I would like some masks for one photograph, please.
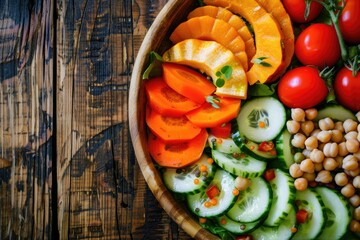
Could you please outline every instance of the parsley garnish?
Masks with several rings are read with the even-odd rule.
[[[218,77],[215,82],[215,85],[218,87],[223,87],[225,83],[225,80],[227,80],[231,78],[232,72],[232,67],[227,65],[223,67],[222,66],[221,70],[216,72],[216,76]]]
[[[258,57],[260,58],[253,59],[251,62],[255,64],[259,64],[265,67],[271,67],[272,65],[270,63],[263,61],[268,58],[266,57]]]

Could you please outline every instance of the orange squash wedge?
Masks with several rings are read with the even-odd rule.
[[[225,0],[204,0],[204,3],[209,5],[227,8],[231,11],[244,17],[253,27],[255,36],[256,53],[251,61],[254,63],[247,73],[246,73],[249,84],[254,84],[257,82],[264,83],[274,78],[283,65],[282,33],[275,18],[263,8],[254,0],[243,0],[239,1]]]
[[[294,54],[294,44],[295,38],[291,20],[284,7],[280,0],[271,0],[273,1],[265,0],[256,0],[265,10],[274,16],[278,23],[280,27],[283,34],[284,56],[284,61],[283,68],[273,78],[270,82],[275,80],[279,78],[286,70],[289,65],[290,65],[292,58]]]
[[[201,16],[192,18],[178,25],[176,29],[171,33],[170,40],[175,44],[181,41],[188,39],[195,39],[216,41],[234,53],[241,63],[245,71],[248,69],[248,60],[247,55],[245,51],[245,45],[244,40],[240,37],[238,33],[231,25],[226,22],[222,20],[207,16]]]
[[[218,19],[222,20],[228,23],[237,30],[240,36],[245,42],[245,50],[249,61],[254,56],[256,51],[255,46],[254,39],[245,22],[238,16],[234,14],[230,11],[224,8],[207,5],[206,6],[198,7],[188,14],[188,19],[203,16],[209,16]],[[249,66],[252,66],[251,62],[249,62]]]
[[[225,66],[231,67],[232,71],[230,78],[226,80],[224,85],[216,88],[215,93],[216,95],[233,97],[242,99],[246,99],[248,85],[246,75],[242,65],[239,62],[233,53],[220,44],[214,41],[207,41],[195,39],[188,39],[174,45],[173,47],[166,51],[163,55],[163,61],[183,64],[192,67],[206,73],[207,75],[211,77],[215,84],[218,77],[215,75]]]

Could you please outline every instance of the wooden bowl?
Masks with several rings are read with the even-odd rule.
[[[146,35],[138,53],[131,78],[129,101],[129,120],[130,132],[136,157],[143,175],[149,187],[159,202],[162,207],[177,224],[192,237],[196,239],[205,239],[210,240],[219,238],[202,228],[187,211],[184,206],[177,203],[170,192],[168,191],[163,182],[160,174],[155,168],[152,160],[148,152],[146,141],[147,140],[145,120],[145,96],[142,75],[149,63],[149,52],[154,51],[161,54],[171,46],[169,39],[170,34],[175,27],[181,22],[185,20],[188,13],[196,7],[196,1],[192,0],[170,0],[164,7],[157,17]]]

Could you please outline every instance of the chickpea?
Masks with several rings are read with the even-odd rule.
[[[335,157],[336,162],[337,161],[339,167],[341,167],[343,163],[343,158],[345,158],[341,156],[336,156],[338,157]]]
[[[352,221],[351,219],[350,226],[350,230],[353,232],[360,232],[360,223],[357,221],[353,219]]]
[[[323,166],[325,170],[333,171],[334,170],[338,167],[338,165],[337,161],[333,158],[325,158],[323,162]]]
[[[330,130],[334,129],[335,124],[334,123],[332,119],[328,117],[320,120],[319,121],[319,128],[322,130]]]
[[[355,153],[353,153],[353,157],[354,155],[359,161],[360,159],[360,150]]]
[[[321,170],[317,175],[315,179],[316,182],[326,183],[330,183],[333,179],[332,174],[331,176],[330,171],[325,170]]]
[[[335,183],[339,186],[346,186],[344,185],[348,184],[348,176],[343,172],[339,172],[341,173],[337,173],[335,176]]]
[[[235,186],[237,189],[241,191],[246,189],[250,186],[251,182],[251,180],[249,179],[238,176],[235,180]]]
[[[360,142],[360,132],[359,132],[356,139]],[[360,124],[359,125],[360,127]]]
[[[335,123],[335,125],[334,129],[338,130],[343,133],[345,131],[343,127],[343,122],[339,121]]]
[[[305,158],[304,154],[300,152],[296,152],[294,155],[294,159],[295,163],[299,163],[303,160],[305,159]]]
[[[347,184],[343,187],[342,187],[341,191],[342,195],[348,198],[352,197],[355,193],[355,189],[353,185],[350,183]]]
[[[352,139],[356,140],[358,135],[358,132],[354,131],[351,131],[347,133],[344,135],[344,137],[346,140]]]
[[[355,139],[350,139],[346,141],[346,146],[347,150],[351,153],[355,153],[359,151],[359,142]]]
[[[322,163],[324,159],[324,157],[325,157],[323,152],[317,149],[313,149],[310,154],[310,158],[313,162],[318,163]]]
[[[347,133],[351,131],[355,131],[357,128],[357,124],[358,126],[357,122],[351,119],[346,119],[343,123],[343,127],[345,132]]]
[[[355,114],[355,115],[359,123],[360,121],[360,111]]]
[[[331,140],[332,136],[332,132],[331,131],[327,131],[323,130],[324,131],[320,131],[317,135],[317,139],[321,142],[323,143],[327,143]]]
[[[306,158],[310,158],[310,153],[311,155],[312,150],[304,149],[302,152],[302,153],[305,157]]]
[[[357,158],[352,155],[347,155],[343,160],[342,167],[343,169],[351,171],[354,170],[356,170],[359,166]]]
[[[289,171],[290,175],[294,178],[298,178],[302,176],[303,175],[303,171],[300,168],[300,164],[295,163],[291,165],[289,169]]]
[[[354,210],[353,215],[355,220],[359,221],[360,219],[360,207],[356,207]]]
[[[336,129],[334,129],[333,131],[332,129],[331,140],[332,141],[338,143],[342,141],[343,137],[343,135],[341,131]]]
[[[305,135],[301,133],[298,133],[294,135],[292,141],[291,139],[291,144],[295,147],[303,149],[305,146],[304,144],[306,139]]]
[[[301,123],[301,129],[303,133],[307,136],[311,135],[309,134],[314,130],[314,126],[315,127],[313,122],[311,121],[305,121]]]
[[[307,120],[313,120],[318,116],[318,112],[317,109],[313,108],[311,108],[306,110],[305,111],[305,116]]]
[[[312,136],[317,137],[317,136],[321,131],[321,130],[317,128],[313,130],[313,132],[309,135]]]
[[[360,204],[360,196],[356,194],[352,196],[349,200],[353,207],[358,207]]]
[[[304,178],[300,177],[302,178],[299,178],[295,179],[294,184],[295,188],[300,191],[303,191],[307,189],[308,185],[308,180]]]
[[[300,123],[296,121],[292,120],[288,120],[290,121],[287,121],[286,126],[287,126],[287,130],[292,134],[293,134],[297,133],[300,129]]]
[[[323,152],[326,157],[336,157],[338,154],[338,144],[336,143],[326,143],[324,146]]]
[[[309,159],[307,159],[303,160],[300,164],[300,170],[304,172],[311,173],[313,173],[315,169],[314,163]]]
[[[348,155],[349,151],[348,151],[346,146],[346,142],[342,142],[338,144],[338,155],[343,157],[347,155]]]
[[[321,163],[314,163],[315,172],[319,172],[324,169],[323,166],[323,164]]]
[[[316,149],[318,146],[318,141],[316,137],[312,136],[308,137],[305,141],[305,143],[306,149],[311,150]]]
[[[354,170],[344,170],[346,174],[347,174],[352,177],[355,177],[359,175],[360,173],[360,168],[358,168]]]
[[[292,108],[291,111],[291,118],[296,121],[300,122],[305,120],[305,113],[303,109],[299,108]]]
[[[354,187],[359,189],[360,187],[360,176],[358,176],[354,177],[354,179],[352,181],[352,183]]]
[[[315,181],[316,175],[315,173],[305,173],[301,176],[304,178],[308,180],[308,182],[312,182]]]

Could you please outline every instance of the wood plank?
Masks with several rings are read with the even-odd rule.
[[[0,0],[0,136],[0,239],[50,239],[52,232],[52,210],[51,206],[52,170],[53,106],[53,37],[51,33],[53,16],[53,5],[51,0],[39,1],[14,1]]]

